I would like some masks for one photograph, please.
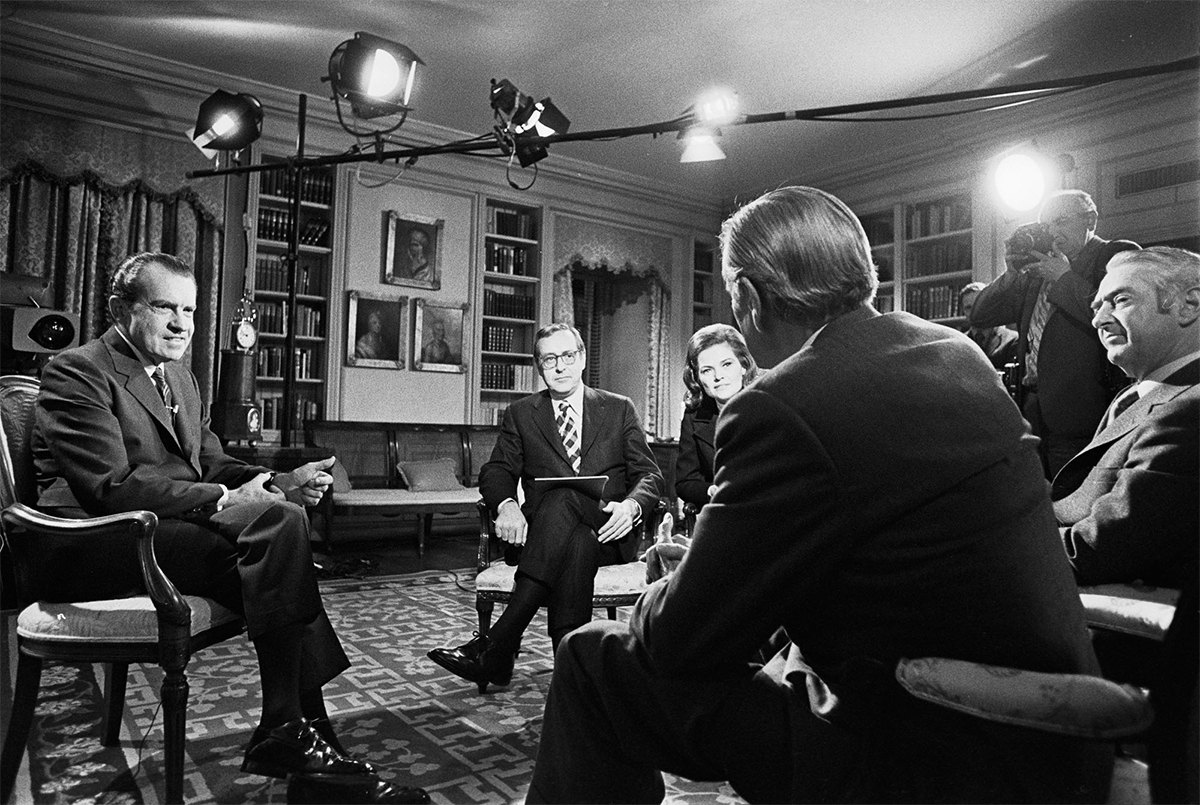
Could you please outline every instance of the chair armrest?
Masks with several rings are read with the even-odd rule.
[[[20,503],[15,503],[2,512],[5,538],[12,550],[16,567],[18,592],[23,603],[54,596],[42,572],[53,566],[55,571],[64,572],[87,561],[89,556],[104,555],[108,562],[132,551],[136,556],[145,591],[155,606],[161,627],[190,628],[191,608],[157,563],[152,542],[159,518],[151,511],[136,511],[83,519],[62,518],[46,514]],[[61,559],[64,567],[57,566]]]
[[[489,510],[486,503],[482,499],[477,502],[477,509],[480,525],[480,538],[477,559],[477,568],[480,572],[490,566],[491,558],[490,544],[493,537],[493,528],[494,524]]]

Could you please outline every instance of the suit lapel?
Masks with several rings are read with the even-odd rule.
[[[165,441],[178,447],[179,441],[171,422],[169,415],[153,382],[147,374],[140,360],[134,356],[132,350],[116,330],[112,329],[102,337],[112,360],[115,372],[122,377],[124,387],[147,411],[158,423]],[[173,393],[177,383],[171,383]]]
[[[171,431],[196,471],[201,472],[199,457],[201,422],[203,413],[202,404],[190,376],[190,372],[183,367],[173,362],[166,365],[168,381],[178,408]]]
[[[543,392],[535,404],[534,422],[545,438],[569,469],[572,469],[558,430],[555,418],[555,407],[548,392]]]
[[[583,474],[583,465],[587,463],[588,453],[603,425],[607,413],[604,397],[592,389],[585,386],[583,401],[583,430],[581,446],[581,474]]]

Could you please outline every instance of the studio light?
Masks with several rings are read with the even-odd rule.
[[[336,102],[340,99],[348,100],[356,117],[367,120],[410,111],[410,99],[414,87],[418,66],[425,63],[407,46],[363,32],[357,32],[353,39],[344,41],[335,48],[330,58],[328,80],[331,84]]]
[[[501,124],[496,127],[497,138],[506,153],[514,152],[522,167],[527,167],[545,158],[548,154],[545,145],[528,142],[534,138],[548,137],[568,132],[570,121],[553,103],[549,97],[537,102],[531,97],[522,93],[507,79],[498,80],[492,79],[490,94],[490,105]]]
[[[706,162],[722,160],[727,157],[718,143],[721,133],[719,129],[701,126],[694,126],[680,133],[679,137],[684,143],[684,149],[680,159],[680,163]]]
[[[263,109],[257,98],[248,94],[234,94],[218,89],[201,104],[195,126],[191,136],[192,142],[209,156],[218,151],[236,151],[244,148],[258,139],[262,134]]]
[[[711,127],[718,127],[733,124],[739,117],[739,103],[737,94],[730,90],[722,88],[714,88],[707,91],[700,96],[690,111],[698,124]]]
[[[1066,176],[1075,168],[1074,159],[1068,154],[1060,154],[1055,157],[1049,156],[1034,143],[1030,142],[1006,150],[992,160],[991,177],[999,201],[1008,210],[1019,213],[1026,213],[1039,207],[1049,193],[1065,187]]]

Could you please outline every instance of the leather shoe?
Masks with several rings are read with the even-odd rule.
[[[476,683],[481,693],[486,692],[487,684],[506,685],[511,681],[515,659],[515,654],[500,649],[486,637],[475,634],[472,640],[456,648],[439,648],[429,651],[427,656],[440,666],[462,678]]]
[[[322,774],[294,774],[289,776],[286,797],[289,805],[326,805],[330,803],[387,803],[391,805],[422,805],[431,801],[428,795],[422,788],[394,786],[375,777],[362,777]]]
[[[372,776],[374,768],[365,762],[345,757],[330,746],[307,719],[299,718],[269,730],[260,727],[256,729],[247,748],[242,767],[242,772],[283,779],[293,773]]]
[[[312,718],[310,722],[315,731],[320,735],[331,748],[344,758],[361,763],[371,774],[378,774],[379,769],[371,763],[352,754],[345,749],[333,729],[329,717]]]

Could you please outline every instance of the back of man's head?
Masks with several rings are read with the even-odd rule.
[[[724,282],[728,286],[743,278],[752,284],[771,314],[788,323],[814,328],[839,315],[854,309],[872,298],[878,283],[867,237],[857,217],[844,203],[829,193],[811,187],[795,186],[773,190],[738,210],[724,223],[721,234]]]

